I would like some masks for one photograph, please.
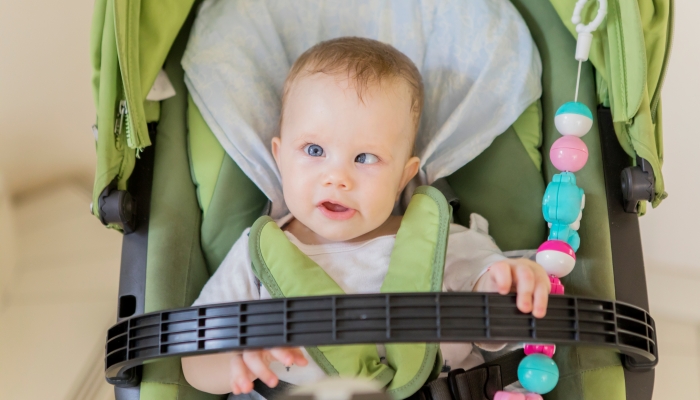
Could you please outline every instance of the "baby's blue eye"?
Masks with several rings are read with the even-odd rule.
[[[324,152],[322,147],[318,145],[314,144],[308,144],[310,145],[305,146],[304,151],[309,155],[313,157],[319,157],[324,155]]]
[[[361,153],[356,157],[355,162],[363,164],[373,164],[378,162],[379,161],[378,157],[372,154],[368,153]]]

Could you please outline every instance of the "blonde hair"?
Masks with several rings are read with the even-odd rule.
[[[390,45],[371,39],[356,37],[342,37],[318,43],[304,52],[294,63],[285,81],[282,99],[282,116],[286,98],[292,84],[299,76],[320,73],[334,75],[344,73],[348,73],[348,78],[354,81],[358,96],[362,100],[363,91],[372,85],[380,85],[382,81],[397,79],[402,80],[408,88],[411,98],[411,112],[414,118],[415,131],[417,131],[423,106],[424,89],[420,73],[412,61],[405,55]]]

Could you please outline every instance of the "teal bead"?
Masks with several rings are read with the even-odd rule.
[[[585,116],[592,120],[593,116],[592,113],[588,107],[582,103],[578,102],[568,102],[564,104],[556,111],[555,116],[562,114],[576,114]]]
[[[576,102],[569,102],[562,105],[557,111],[554,118],[555,126],[562,135],[582,137],[587,134],[593,125],[593,116],[589,108],[584,104]]]
[[[533,354],[524,358],[518,366],[518,377],[521,384],[528,391],[540,394],[544,394],[549,392],[555,388],[559,378],[559,371],[555,362],[544,354]]]

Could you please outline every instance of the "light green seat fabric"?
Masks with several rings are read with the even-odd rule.
[[[173,195],[155,185],[152,207],[152,221],[159,221],[164,230],[151,233],[156,243],[168,241],[174,249],[189,241],[201,247],[201,256],[195,259],[164,257],[161,249],[156,250],[160,259],[152,261],[153,265],[168,265],[169,272],[149,272],[147,304],[148,310],[188,306],[184,298],[194,299],[199,287],[203,286],[207,275],[214,272],[236,239],[261,213],[266,201],[264,196],[225,153],[180,85],[181,68],[174,62],[185,43],[178,38],[166,64],[169,77],[178,82],[178,97],[163,102],[157,149],[157,160],[161,160],[166,152],[177,152],[189,182],[179,196],[197,204],[192,211],[162,206]],[[503,134],[481,155],[447,179],[460,198],[462,206],[456,216],[458,222],[466,222],[470,212],[477,212],[489,219],[491,234],[504,250],[535,248],[545,239],[547,230],[540,211],[545,182],[555,172],[550,164],[536,165],[543,157],[538,148],[541,142],[540,125],[544,130],[544,141],[547,146],[557,137],[552,121],[556,106],[567,100],[568,93],[549,93],[556,82],[570,80],[571,68],[553,68],[546,63],[552,48],[563,47],[573,48],[573,39],[556,31],[546,38],[540,33],[532,32],[545,59],[544,83],[546,92],[541,104],[534,103],[513,126]],[[614,298],[609,242],[605,234],[597,237],[585,234],[591,227],[607,229],[607,222],[599,145],[596,130],[586,137],[591,153],[589,165],[579,174],[582,186],[590,196],[581,230],[584,245],[579,255],[580,282],[571,278],[567,284],[568,293],[584,293],[606,298]],[[592,389],[614,387],[622,394],[614,398],[624,398],[624,384],[617,354],[598,350],[561,348],[557,354],[562,370],[562,380],[557,390],[568,395],[553,398],[576,399],[570,393],[579,392],[582,400],[589,398]],[[179,361],[165,360],[146,366],[141,399],[172,398],[174,384],[185,393],[190,391],[179,370]],[[183,235],[175,238],[174,225],[182,224],[183,214],[191,214],[194,226],[198,220],[201,225],[198,238]],[[591,109],[595,109],[594,80],[589,66],[583,81],[582,97],[588,98]],[[161,174],[175,174],[175,161],[156,167],[156,180],[172,181],[176,178],[161,178]],[[164,150],[161,136],[170,135],[174,132],[181,136],[177,143],[178,150]],[[596,372],[601,366],[612,365],[612,372],[604,369],[604,377],[613,377],[610,383],[601,385]],[[170,124],[183,124],[182,115],[187,115],[187,130],[182,126],[169,130],[167,121],[177,117],[178,121]],[[587,245],[592,240],[600,242],[599,252]],[[184,291],[188,295],[177,297],[171,292]],[[551,15],[544,15],[558,22],[552,9]],[[163,221],[168,213],[173,214],[167,223]],[[167,275],[166,286],[159,274]],[[176,103],[179,112],[169,111]],[[177,266],[182,272],[173,273]]]

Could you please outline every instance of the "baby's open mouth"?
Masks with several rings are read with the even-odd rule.
[[[325,202],[321,205],[330,211],[335,212],[343,212],[348,210],[348,208],[338,204],[336,204],[329,202]]]
[[[350,218],[354,215],[356,210],[353,209],[340,204],[334,203],[329,201],[325,201],[320,203],[317,207],[321,213],[325,216],[330,219],[337,220],[346,220]]]

